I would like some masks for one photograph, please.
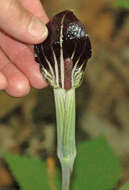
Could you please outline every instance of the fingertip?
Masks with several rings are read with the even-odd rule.
[[[10,96],[17,97],[21,97],[25,96],[29,93],[30,89],[29,81],[25,78],[23,80],[23,76],[22,78],[19,77],[17,81],[16,78],[12,78],[12,79],[8,81],[8,86],[6,90],[6,91]]]
[[[33,88],[37,89],[41,89],[47,87],[48,86],[47,82],[43,79],[43,76],[39,73],[37,72],[36,76],[33,78],[34,79],[30,81],[31,84]]]
[[[0,90],[3,90],[7,88],[7,80],[5,76],[0,72]]]

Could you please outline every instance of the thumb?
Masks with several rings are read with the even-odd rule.
[[[28,11],[25,9],[24,9],[19,0],[0,0],[0,29],[1,29],[16,39],[21,41],[24,42],[32,44],[39,43],[46,39],[48,33],[47,28],[43,22],[38,18],[34,16]]]

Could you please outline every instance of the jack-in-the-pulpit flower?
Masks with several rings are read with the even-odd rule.
[[[56,106],[57,130],[57,150],[58,156],[60,160],[62,169],[62,190],[69,190],[70,178],[76,154],[75,137],[75,90],[80,84],[83,78],[83,75],[85,71],[87,62],[91,55],[91,46],[89,38],[84,26],[75,16],[72,11],[67,10],[58,14],[51,19],[47,25],[48,29],[48,38],[42,43],[34,46],[35,59],[40,65],[41,71],[44,77],[54,89],[55,102]]]
[[[83,74],[85,70],[87,61],[91,56],[91,46],[89,38],[84,26],[74,15],[71,11],[65,11],[58,14],[47,24],[48,30],[48,37],[45,42],[35,46],[35,54],[36,60],[40,63],[41,67],[41,70],[44,76],[50,83],[54,88],[63,88],[67,90],[71,88],[79,86]]]

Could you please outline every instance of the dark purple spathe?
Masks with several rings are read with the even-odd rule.
[[[48,38],[42,43],[34,46],[36,61],[40,63],[41,69],[42,72],[44,76],[50,83],[50,84],[56,88],[63,88],[67,90],[71,88],[76,87],[78,86],[82,78],[83,73],[85,70],[87,61],[91,56],[91,46],[89,38],[84,26],[75,16],[72,11],[67,11],[67,10],[58,14],[51,19],[47,25],[48,29]]]

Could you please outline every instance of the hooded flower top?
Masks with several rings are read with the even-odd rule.
[[[91,56],[91,44],[87,33],[86,32],[84,25],[77,19],[73,13],[74,12],[68,11],[67,10],[58,14],[51,19],[47,25],[48,29],[48,38],[42,43],[34,46],[35,57],[36,61],[40,63],[41,69],[41,71],[48,82],[55,88],[63,88],[67,90],[71,88],[75,88],[79,86],[81,81],[83,77],[83,74],[85,70],[87,61]]]

